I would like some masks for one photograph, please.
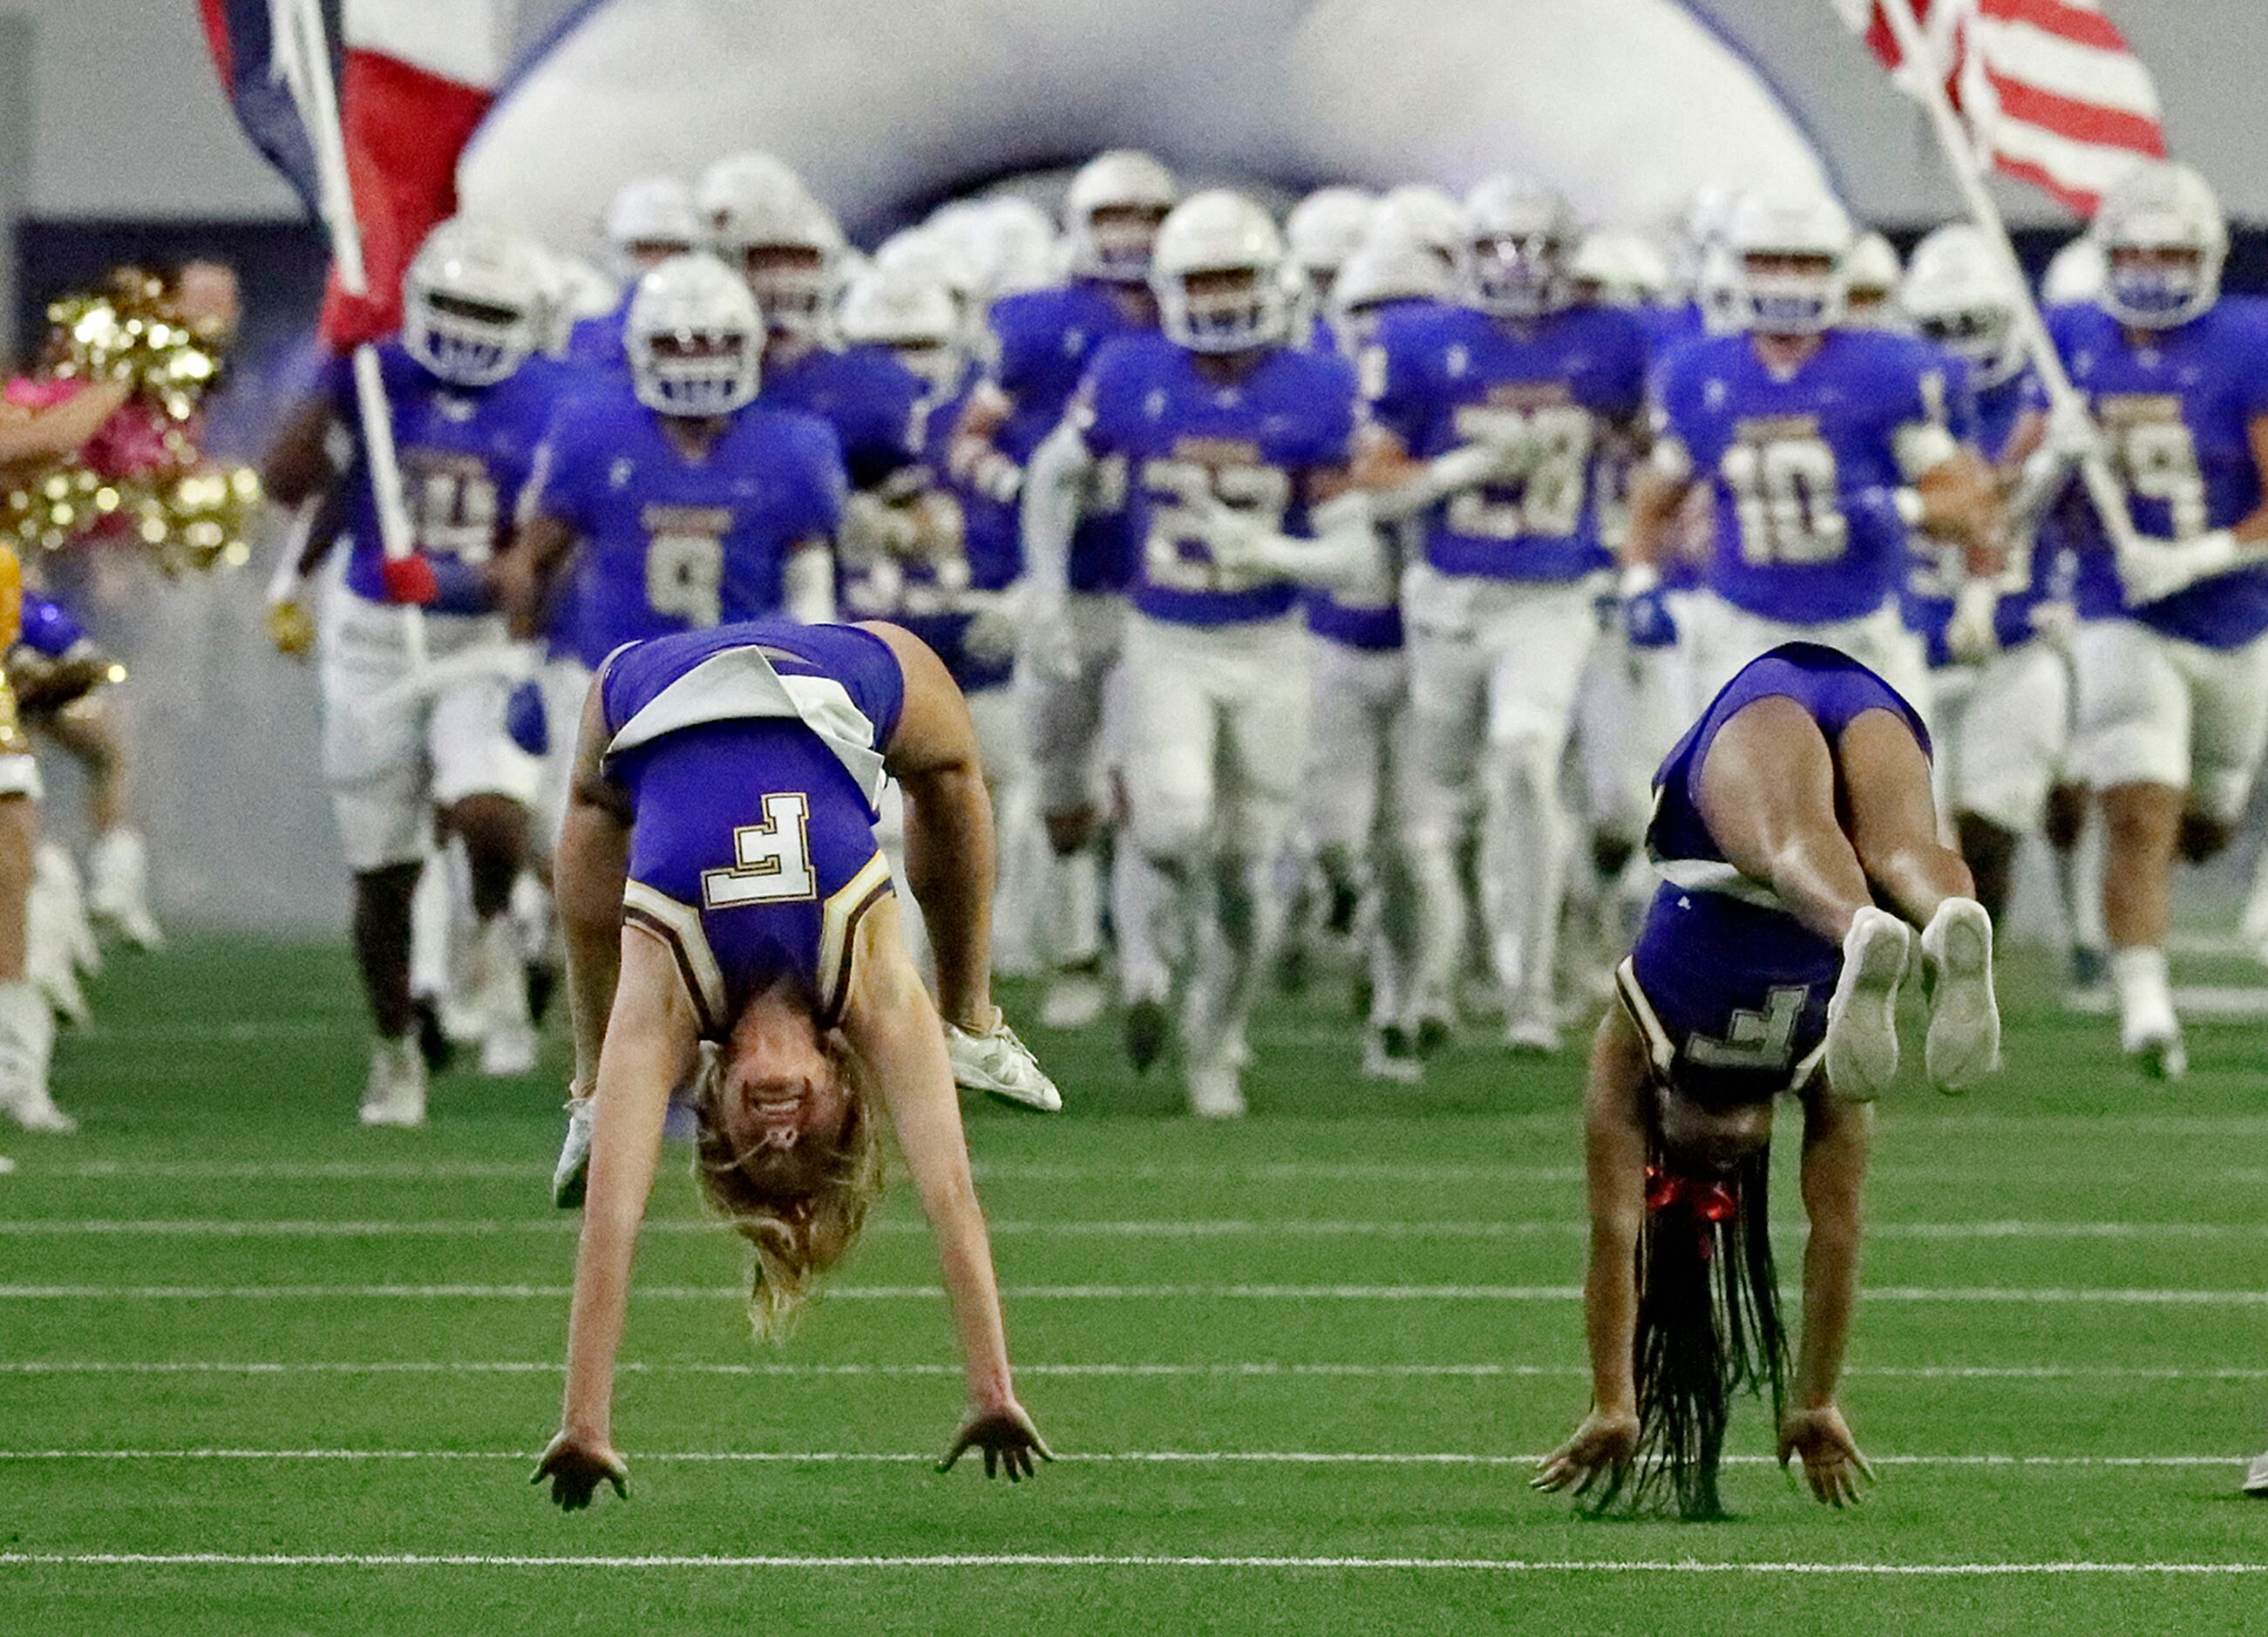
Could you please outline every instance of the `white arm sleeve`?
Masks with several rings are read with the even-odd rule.
[[[791,551],[783,568],[784,610],[789,617],[799,623],[814,624],[828,623],[836,618],[834,554],[825,544],[809,544]]]
[[[1080,498],[1094,459],[1077,425],[1067,418],[1036,447],[1027,464],[1020,516],[1027,577],[1040,599],[1059,601],[1068,594],[1070,546],[1080,517]]]
[[[1399,522],[1424,512],[1446,498],[1489,480],[1505,462],[1505,452],[1498,446],[1478,443],[1462,446],[1429,460],[1420,474],[1394,487],[1374,492],[1370,498],[1373,517],[1381,523]]]

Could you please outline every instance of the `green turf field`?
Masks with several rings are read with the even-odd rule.
[[[0,1434],[0,1632],[2235,1632],[2268,1624],[2268,1508],[2235,1492],[2268,1421],[2268,1027],[2198,1021],[2191,1080],[2170,1092],[2120,1073],[2109,1024],[2051,1011],[2043,968],[2015,961],[2007,1076],[1989,1095],[1948,1103],[1916,1087],[1885,1106],[1848,1412],[1883,1481],[1864,1509],[1825,1512],[1766,1464],[1763,1417],[1739,1424],[1729,1523],[1593,1522],[1526,1487],[1527,1468],[1581,1412],[1577,1058],[1527,1066],[1467,1047],[1415,1093],[1363,1086],[1336,999],[1275,1006],[1257,1032],[1250,1121],[1225,1130],[1174,1117],[1171,1082],[1137,1083],[1100,1040],[1037,1039],[1071,1104],[1056,1120],[970,1111],[1024,1397],[1064,1459],[1016,1489],[920,1464],[953,1430],[960,1389],[931,1249],[901,1189],[851,1265],[784,1349],[757,1349],[741,1323],[736,1242],[701,1220],[681,1162],[668,1166],[643,1257],[615,1432],[633,1466],[631,1501],[565,1517],[526,1481],[555,1418],[573,1224],[547,1204],[558,1082],[443,1081],[425,1132],[359,1131],[360,1017],[340,954],[210,941],[114,968],[97,990],[101,1024],[67,1046],[57,1095],[86,1125],[74,1139],[1,1136]],[[2191,961],[2183,982],[2254,983],[2243,964]]]

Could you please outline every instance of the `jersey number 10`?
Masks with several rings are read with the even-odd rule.
[[[1821,438],[1804,438],[1766,442],[1738,441],[1726,450],[1719,469],[1734,500],[1743,561],[1752,565],[1808,565],[1840,561],[1847,548],[1848,523],[1841,510],[1836,454]]]

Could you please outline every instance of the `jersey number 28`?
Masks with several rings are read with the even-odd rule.
[[[1582,409],[1566,405],[1527,410],[1470,404],[1457,410],[1454,427],[1461,439],[1493,445],[1506,451],[1504,476],[1497,482],[1467,490],[1450,499],[1444,520],[1456,535],[1480,539],[1562,538],[1572,535],[1580,522],[1587,496],[1594,431],[1592,417]]]

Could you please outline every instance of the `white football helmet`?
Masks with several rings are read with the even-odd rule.
[[[1446,269],[1454,269],[1462,262],[1468,231],[1463,207],[1448,193],[1432,185],[1412,183],[1392,188],[1380,201],[1375,210],[1376,222],[1384,229],[1399,230],[1407,239],[1440,256]]]
[[[2227,222],[2213,189],[2194,168],[2169,161],[2141,165],[2104,195],[2090,231],[2105,255],[2105,281],[2100,301],[2103,309],[2123,323],[2144,328],[2172,328],[2201,315],[2217,302],[2229,247]]]
[[[636,395],[645,406],[663,415],[698,417],[727,415],[754,400],[759,388],[765,330],[758,302],[744,280],[711,255],[696,252],[671,258],[641,277],[630,299],[622,334]]]
[[[716,240],[720,251],[742,272],[772,333],[799,338],[819,336],[843,277],[840,264],[847,242],[830,212],[797,188],[793,191],[774,185],[769,192],[746,194],[719,215]]]
[[[810,197],[809,192],[795,170],[772,153],[746,150],[722,157],[703,169],[694,188],[696,209],[713,231],[721,232],[729,218],[740,210],[786,197]]]
[[[961,299],[944,284],[907,264],[894,265],[879,254],[873,263],[850,282],[836,311],[836,328],[845,343],[887,348],[937,395],[947,395],[959,385],[967,356],[966,308]]]
[[[498,225],[459,216],[438,225],[424,240],[403,278],[402,344],[411,356],[440,380],[468,388],[490,386],[511,376],[530,355],[544,346],[553,310],[548,297],[552,284],[539,247]]]
[[[1974,383],[1985,388],[2006,383],[2020,371],[2025,359],[2016,336],[2015,313],[2021,293],[2013,285],[2001,258],[1990,248],[1981,231],[1962,221],[1937,228],[1918,243],[1907,267],[1900,291],[1901,305],[1923,336],[1968,362]]]
[[[1208,190],[1174,207],[1159,231],[1149,282],[1159,301],[1161,329],[1176,344],[1197,352],[1235,353],[1283,341],[1290,331],[1292,300],[1285,278],[1287,255],[1282,237],[1270,214],[1255,202],[1229,190]],[[1227,287],[1193,292],[1190,283],[1207,275],[1249,275]]]
[[[1286,217],[1285,233],[1290,256],[1319,293],[1327,294],[1334,278],[1363,243],[1378,201],[1367,190],[1348,186],[1331,186],[1317,189],[1303,197]]]
[[[1087,161],[1072,178],[1064,203],[1064,231],[1070,247],[1071,270],[1078,276],[1116,283],[1141,284],[1149,276],[1153,249],[1164,219],[1179,200],[1179,187],[1171,171],[1154,157],[1135,150],[1111,150]]]
[[[1574,298],[1569,269],[1580,234],[1573,211],[1565,197],[1548,187],[1505,175],[1488,177],[1470,189],[1464,203],[1467,226],[1462,266],[1467,297],[1473,306],[1500,318],[1531,319],[1565,310]]]
[[[1454,277],[1438,254],[1392,222],[1381,222],[1341,268],[1330,291],[1329,306],[1330,320],[1348,352],[1357,352],[1370,340],[1377,326],[1380,307],[1398,301],[1448,302],[1457,294]]]
[[[961,251],[947,232],[926,227],[900,231],[876,247],[871,263],[874,269],[893,272],[941,288],[949,295],[964,325],[971,323],[979,313],[983,295],[983,274],[973,260]]]
[[[1828,195],[1815,193],[1758,192],[1746,196],[1735,210],[1727,241],[1734,259],[1734,303],[1742,328],[1766,334],[1791,335],[1822,333],[1840,321],[1844,308],[1845,270],[1852,240],[1852,224],[1841,206]]]
[[[680,179],[664,174],[635,178],[615,191],[603,220],[603,233],[613,251],[616,276],[630,280],[672,255],[703,247],[709,237],[690,187]]]
[[[1722,250],[1727,242],[1732,218],[1742,196],[1741,191],[1728,183],[1711,181],[1697,189],[1674,229],[1676,249],[1675,271],[1678,281],[1700,306],[1706,307],[1704,283],[1713,252]]]
[[[1844,324],[1849,328],[1893,329],[1902,328],[1904,317],[1896,306],[1903,272],[1896,249],[1885,235],[1871,231],[1858,236],[1845,260]]]
[[[1570,272],[1579,299],[1589,304],[1626,309],[1638,309],[1659,304],[1668,295],[1673,281],[1668,258],[1652,239],[1638,232],[1601,230],[1587,234],[1571,262]]]
[[[2102,298],[2107,271],[2102,247],[2090,233],[2082,233],[2062,246],[2051,259],[2040,284],[2040,300],[2043,306],[2055,306],[2096,303]]]

